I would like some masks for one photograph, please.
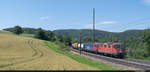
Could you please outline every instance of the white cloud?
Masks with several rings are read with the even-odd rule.
[[[103,21],[98,24],[113,24],[118,22],[115,21]]]
[[[40,19],[43,20],[48,20],[49,18],[49,16],[41,16]]]
[[[99,26],[101,26],[103,24],[114,24],[118,22],[115,21],[102,21],[100,22],[95,24],[95,26],[99,28]],[[87,24],[83,27],[87,29],[92,29],[93,28],[93,24]]]
[[[87,26],[86,24],[84,28],[91,29],[93,28],[93,24],[87,24]]]
[[[150,0],[144,0],[144,1],[146,4],[150,5]]]

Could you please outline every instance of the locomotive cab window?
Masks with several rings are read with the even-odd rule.
[[[107,46],[108,45],[104,45],[105,49]]]
[[[109,48],[111,48],[111,44],[109,44]]]
[[[119,45],[114,45],[114,48],[121,48],[121,46]]]
[[[101,44],[101,47],[103,47],[103,44]]]

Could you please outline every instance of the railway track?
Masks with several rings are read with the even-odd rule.
[[[147,61],[135,59],[120,59],[109,57],[104,56],[95,54],[93,53],[91,53],[83,51],[81,53],[87,56],[97,58],[95,59],[100,59],[104,60],[117,64],[119,64],[131,67],[137,68],[143,70],[150,70],[150,61]],[[71,48],[70,49],[70,50],[80,53],[78,50]]]

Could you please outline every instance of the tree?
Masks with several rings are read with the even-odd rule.
[[[117,37],[113,35],[112,34],[111,41],[113,42],[118,41]]]
[[[143,38],[143,42],[146,43],[147,47],[148,54],[150,55],[150,29],[146,29],[145,31],[144,29]]]
[[[95,38],[95,42],[99,42],[100,39],[99,38]]]
[[[45,32],[42,28],[38,28],[35,34],[35,38],[46,40],[47,38]]]
[[[93,41],[92,38],[88,37],[85,39],[84,38],[84,42],[92,42]]]
[[[61,35],[57,35],[56,37],[58,41],[63,42],[64,42],[64,37]]]
[[[71,45],[72,41],[72,37],[68,36],[64,36],[64,43],[67,45]]]
[[[13,33],[18,35],[23,33],[23,29],[19,26],[15,26],[13,30]]]
[[[53,41],[55,37],[54,33],[51,31],[46,31],[46,40]]]

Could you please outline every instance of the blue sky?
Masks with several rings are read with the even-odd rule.
[[[8,28],[17,25],[24,27],[38,28],[40,27],[47,30],[66,29],[89,29],[93,26],[91,26],[92,22],[92,9],[95,8],[96,10],[96,29],[97,29],[114,32],[119,32],[131,29],[144,29],[150,27],[150,0],[0,0],[0,29]]]

